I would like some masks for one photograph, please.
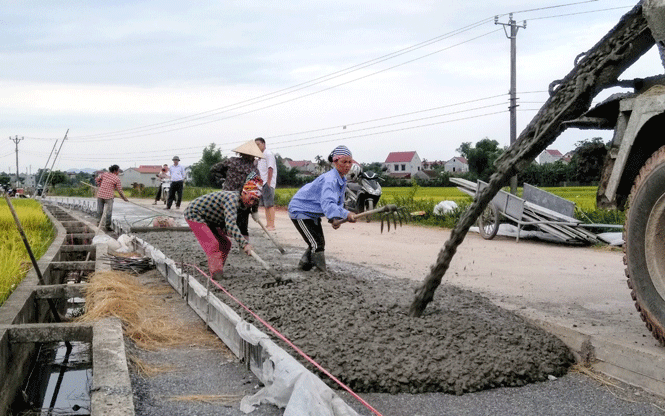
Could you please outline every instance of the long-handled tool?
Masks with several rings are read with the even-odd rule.
[[[261,222],[259,218],[258,213],[254,212],[251,213],[253,220],[259,224],[268,237],[270,239],[280,252],[281,254],[285,254],[286,252],[284,248],[273,238],[267,229],[265,225]]]
[[[263,283],[262,288],[268,288],[287,284],[292,283],[292,279],[284,279],[280,276],[253,250],[251,250],[250,255],[258,261],[268,272],[275,280],[272,282]]]
[[[13,217],[18,231],[22,239],[36,273],[40,285],[45,285],[44,279],[38,264],[26,236],[17,214],[7,193],[4,193],[5,199]],[[56,307],[55,302],[51,299],[46,299],[53,318],[56,323],[60,323],[62,321]]]
[[[356,215],[356,219],[358,219],[375,214],[381,214],[381,232],[383,232],[384,220],[387,223],[388,231],[390,231],[391,218],[393,220],[394,228],[397,229],[397,221],[402,227],[402,222],[408,222],[409,217],[405,207],[399,207],[393,204],[389,204],[379,208],[361,213]],[[349,220],[347,219],[340,220],[333,220],[332,223],[335,228]]]

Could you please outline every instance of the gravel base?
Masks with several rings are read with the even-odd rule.
[[[286,256],[280,256],[268,240],[252,230],[250,237],[257,252],[284,277],[294,279],[294,284],[263,289],[260,285],[272,280],[257,260],[240,253],[235,245],[227,262],[223,286],[325,368],[356,392],[387,393],[409,393],[442,392],[456,395],[499,387],[516,386],[547,380],[549,375],[561,377],[575,360],[563,342],[511,312],[499,308],[482,296],[451,286],[442,285],[422,318],[407,317],[416,282],[385,277],[372,270],[328,259],[331,278],[317,271],[302,272],[295,267],[303,249],[288,248]],[[154,232],[136,234],[176,261],[196,265],[207,272],[207,260],[193,234],[185,232]],[[271,333],[219,290],[218,297],[266,333]],[[292,352],[301,362],[314,371],[311,365]],[[192,267],[188,272],[203,279]],[[326,376],[320,375],[323,380],[335,387]]]

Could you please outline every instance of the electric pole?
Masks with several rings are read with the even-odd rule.
[[[521,26],[517,24],[517,22],[513,20],[513,14],[510,12],[508,23],[498,23],[499,16],[495,16],[495,24],[499,24],[503,26],[506,37],[510,39],[511,43],[511,59],[510,68],[511,72],[510,93],[510,103],[509,107],[510,113],[510,145],[512,146],[516,140],[517,135],[516,128],[516,110],[517,106],[516,101],[516,40],[519,27],[526,28],[526,21],[523,22]],[[517,175],[510,178],[510,190],[511,194],[517,194]],[[508,34],[507,27],[510,27],[510,34]]]
[[[16,189],[20,188],[19,187],[19,173],[18,152],[18,143],[23,140],[25,140],[23,136],[20,140],[17,135],[16,137],[15,135],[15,139],[12,139],[10,135],[9,139],[15,143],[16,161]]]

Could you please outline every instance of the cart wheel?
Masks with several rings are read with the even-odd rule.
[[[479,230],[480,234],[484,239],[489,240],[493,239],[496,235],[498,231],[499,225],[499,213],[496,207],[492,202],[485,208],[478,220]]]

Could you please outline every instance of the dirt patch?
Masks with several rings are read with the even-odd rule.
[[[282,256],[256,230],[251,230],[252,242],[261,256],[283,275],[294,280],[294,284],[267,289],[261,288],[261,284],[271,280],[261,266],[252,258],[240,253],[234,245],[226,266],[223,286],[343,382],[356,391],[400,393],[441,392],[459,394],[503,386],[518,386],[547,379],[548,375],[561,376],[573,362],[572,354],[561,341],[510,312],[496,306],[483,296],[448,285],[442,285],[422,318],[413,318],[406,316],[417,283],[409,280],[391,278],[374,270],[329,259],[331,278],[315,271],[302,272],[295,268],[303,248],[287,248],[287,256]],[[183,259],[207,271],[207,260],[192,233],[137,233],[177,262]],[[221,292],[217,295],[248,321],[254,320]],[[260,323],[254,322],[260,329],[269,333]]]

